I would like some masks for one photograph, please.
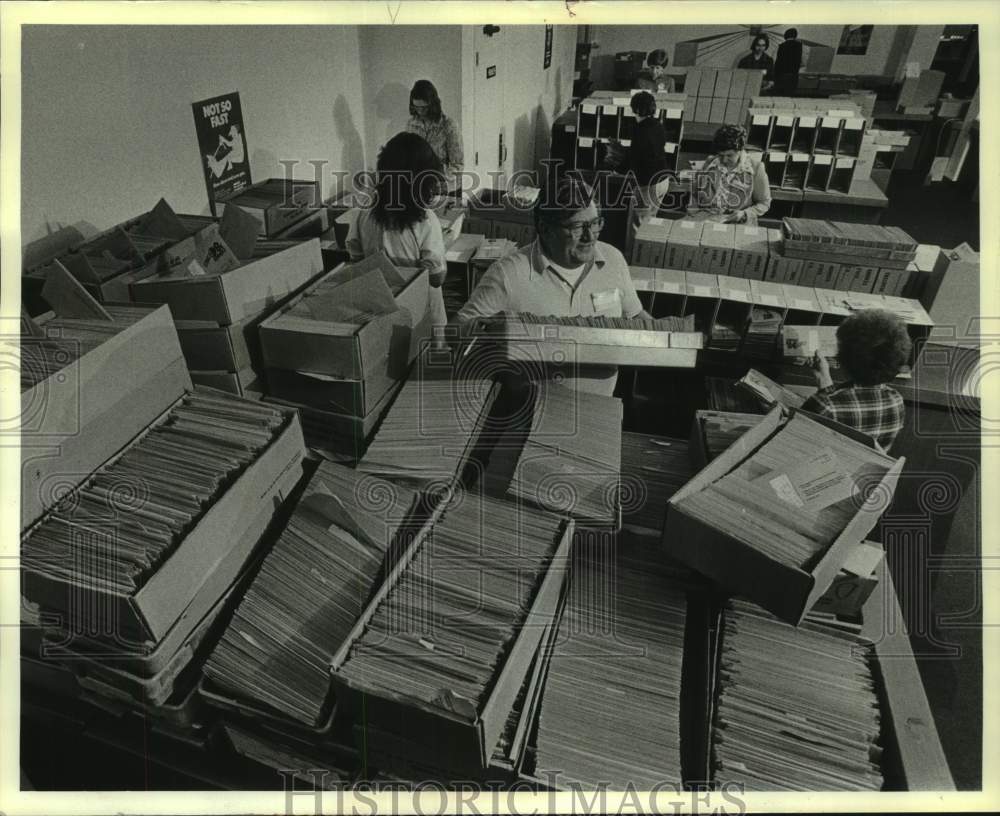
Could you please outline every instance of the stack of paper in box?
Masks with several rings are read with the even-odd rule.
[[[571,593],[542,693],[535,744],[535,777],[564,790],[575,784],[594,789],[601,782],[614,790],[649,789],[661,784],[682,784],[681,735],[681,690],[685,659],[686,594],[682,585],[674,584],[657,545],[631,541],[612,561],[588,566],[595,573],[587,578],[596,586],[606,587],[612,599],[611,635],[602,635],[592,618],[595,613],[586,594]]]
[[[762,418],[762,414],[717,411],[711,410],[698,410],[695,417],[695,440],[701,447],[704,452],[704,464],[714,459],[728,448],[748,430],[758,424]]]
[[[634,433],[622,432],[621,472],[622,510],[623,523],[626,527],[649,532],[658,536],[664,527],[667,500],[694,475],[687,441]]]
[[[780,327],[783,321],[783,313],[777,310],[755,305],[752,310],[745,334],[742,349],[743,353],[749,356],[760,358],[771,358],[775,353]]]
[[[428,279],[426,270],[395,268],[382,253],[355,264],[342,265],[329,273],[262,323],[260,335],[269,395],[326,412],[342,437],[363,445],[407,375],[411,363],[429,336]]]
[[[619,484],[620,480],[622,407],[621,400],[573,390],[548,382],[538,384],[532,426],[508,490],[509,495],[538,505],[550,511],[569,515],[578,520],[602,524],[617,524],[620,512]]]
[[[566,567],[572,523],[540,511],[471,494],[457,494],[444,509],[444,515],[410,546],[333,662],[333,674],[337,699],[358,710],[364,705],[362,736],[366,744],[400,754],[402,760],[424,760],[457,771],[480,771],[488,765],[546,628],[553,624]]]
[[[749,603],[733,601],[724,612],[715,721],[712,728],[713,778],[717,784],[739,784],[754,791],[843,791],[880,790],[883,784],[880,746],[881,722],[870,644],[857,637],[828,627],[806,624],[794,628]]]
[[[767,377],[755,369],[751,369],[736,383],[736,387],[750,398],[755,400],[757,404],[769,409],[777,403],[789,408],[798,408],[805,402],[804,398]]]
[[[234,696],[238,710],[262,706],[262,716],[281,716],[316,729],[327,719],[330,687],[329,663],[356,623],[369,598],[385,556],[399,528],[410,514],[416,496],[411,490],[325,462],[311,480],[299,504],[247,590],[219,642],[203,668],[212,685],[211,700],[219,701],[224,694]]]
[[[359,471],[424,487],[433,483],[451,485],[459,478],[476,444],[499,388],[489,379],[432,379],[410,378],[402,388],[358,466]]]

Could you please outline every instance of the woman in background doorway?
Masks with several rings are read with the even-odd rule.
[[[429,308],[437,348],[444,344],[437,336],[447,322],[442,290],[447,271],[444,242],[440,221],[429,205],[436,187],[440,183],[441,163],[429,144],[420,135],[404,132],[396,135],[379,151],[374,190],[370,206],[361,210],[350,228],[346,246],[353,263],[383,251],[396,266],[424,268],[428,270],[430,287]]]
[[[435,87],[429,80],[421,79],[415,83],[410,93],[409,106],[410,119],[407,125],[407,131],[421,136],[430,146],[440,161],[445,175],[447,191],[452,192],[460,190],[460,174],[464,164],[464,157],[461,136],[453,120],[443,113],[439,96]]]
[[[753,224],[770,209],[771,201],[770,185],[760,154],[746,152],[746,130],[737,125],[724,125],[717,130],[713,139],[714,153],[695,175],[689,212],[694,218],[729,223]]]

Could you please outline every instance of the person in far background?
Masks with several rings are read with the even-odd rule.
[[[778,47],[773,69],[774,79],[774,94],[780,96],[792,96],[797,92],[800,71],[805,61],[804,45],[798,38],[797,28],[790,28],[784,34],[784,40]]]
[[[653,92],[674,92],[674,79],[665,73],[668,63],[668,55],[664,49],[656,49],[647,55],[646,68],[637,75],[635,89]]]
[[[695,219],[752,225],[771,208],[770,186],[760,153],[746,151],[746,131],[742,126],[724,125],[716,131],[713,140],[714,153],[695,174],[688,212]]]
[[[650,92],[640,91],[631,98],[630,106],[636,118],[631,144],[627,149],[627,160],[622,169],[632,174],[636,184],[635,198],[629,227],[627,245],[629,254],[636,229],[657,215],[663,195],[668,184],[666,174],[668,163],[664,148],[666,141],[666,134],[662,124],[656,116],[657,109],[655,98]]]
[[[889,385],[910,358],[912,345],[905,324],[895,315],[885,310],[871,309],[854,313],[837,327],[838,360],[849,379],[841,384],[833,384],[828,361],[816,351],[812,364],[819,390],[803,404],[802,409],[827,417],[873,437],[883,450],[888,451],[904,423],[904,404],[901,395]]]
[[[435,336],[447,322],[442,290],[447,271],[442,227],[436,213],[427,206],[440,179],[441,163],[431,147],[420,135],[403,131],[389,140],[378,155],[374,189],[370,206],[361,210],[350,228],[347,240],[347,250],[353,263],[383,251],[395,265],[405,267],[420,267],[428,270],[430,287],[429,309]],[[443,340],[436,339],[436,347],[444,347]]]
[[[435,87],[429,80],[421,79],[415,83],[410,93],[409,109],[410,117],[406,130],[422,137],[431,147],[441,163],[445,176],[447,191],[453,193],[460,190],[460,174],[464,164],[464,156],[460,132],[452,119],[443,113],[439,96]]]
[[[767,90],[773,82],[774,68],[774,61],[766,52],[769,45],[769,38],[764,34],[757,34],[752,40],[750,53],[741,58],[737,64],[738,69],[760,70],[764,72],[762,90]]]

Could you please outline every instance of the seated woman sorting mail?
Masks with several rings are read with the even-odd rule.
[[[746,131],[742,126],[724,125],[716,131],[713,140],[714,153],[696,173],[693,180],[688,215],[694,219],[731,223],[753,224],[770,209],[771,195],[769,182],[760,153],[746,151]]]
[[[872,437],[887,452],[904,424],[905,411],[902,396],[889,385],[909,359],[912,346],[906,326],[896,315],[884,310],[870,309],[854,313],[837,327],[837,360],[849,379],[837,384],[833,382],[828,362],[817,350],[813,359],[813,370],[819,390],[802,406],[803,410],[810,411],[847,425]]]

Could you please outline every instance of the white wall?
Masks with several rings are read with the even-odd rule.
[[[239,91],[254,180],[283,173],[279,160],[322,160],[353,173],[365,167],[365,116],[359,71],[357,27],[149,27],[33,26],[25,28],[22,43],[22,244],[27,244],[61,225],[83,224],[103,229],[152,207],[162,195],[177,211],[202,213],[209,210],[190,103],[223,93]],[[310,179],[315,171],[304,163],[301,172]],[[324,196],[332,185],[324,178]]]
[[[650,51],[656,48],[666,48],[673,66],[675,45],[683,41],[740,32],[748,27],[734,24],[729,25],[681,26],[645,26],[631,25],[591,27],[591,39],[601,44],[592,61],[593,74],[597,87],[612,87],[614,53],[622,51]],[[851,74],[883,74],[897,27],[875,25],[867,54],[859,56],[834,55],[831,72]],[[773,55],[784,31],[791,26],[798,29],[800,39],[816,42],[836,48],[843,29],[843,25],[799,25],[791,23],[768,26],[772,43],[769,52]],[[750,36],[748,30],[745,36],[736,37],[719,48],[706,43],[705,49],[714,48],[708,55],[698,58],[698,64],[719,67],[734,67],[736,60],[749,51]],[[936,37],[940,32],[940,26],[918,27],[934,31],[918,33],[918,37]],[[714,41],[716,46],[723,42],[724,37]]]
[[[510,150],[510,171],[537,171],[541,159],[548,157],[551,140],[551,129],[554,119],[568,107],[571,102],[577,33],[576,25],[554,25],[553,30],[552,59],[549,69],[543,69],[545,26],[504,26],[503,32],[507,69],[504,75],[504,118]]]
[[[365,102],[366,122],[366,143],[369,148],[368,163],[373,170],[379,147],[397,133],[405,129],[408,118],[409,93],[416,79],[428,79],[434,84],[441,99],[443,112],[453,119],[461,131],[462,123],[462,63],[461,26],[361,26],[359,35],[361,60],[360,73]]]

